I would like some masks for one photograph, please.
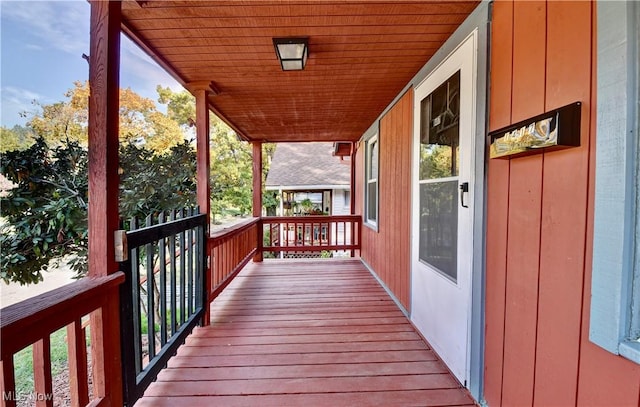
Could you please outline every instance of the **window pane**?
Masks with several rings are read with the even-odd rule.
[[[458,183],[455,181],[435,182],[420,185],[420,221],[419,254],[420,260],[432,266],[453,279],[457,280],[457,246],[458,210],[457,191]]]
[[[369,166],[368,179],[378,179],[378,144],[377,140],[375,140],[369,143]]]
[[[459,94],[460,84],[460,73],[459,71],[450,78],[421,102],[420,147],[420,166],[419,175],[421,180],[449,177],[458,175],[459,169],[459,122],[460,100]]]
[[[368,186],[367,191],[367,219],[375,221],[377,220],[377,182],[371,182],[366,185]]]

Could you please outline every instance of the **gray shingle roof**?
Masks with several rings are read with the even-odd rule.
[[[329,185],[350,185],[350,161],[332,155],[334,148],[332,143],[320,142],[306,143],[278,143],[275,150],[266,182],[266,186],[300,186]]]

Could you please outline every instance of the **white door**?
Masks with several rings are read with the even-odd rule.
[[[469,373],[472,277],[473,173],[474,152],[472,147],[475,130],[475,57],[476,53],[475,34],[468,38],[431,73],[415,90],[413,162],[411,319],[430,344],[462,384],[466,386]]]

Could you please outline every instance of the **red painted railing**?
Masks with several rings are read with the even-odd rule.
[[[1,406],[16,407],[14,354],[33,344],[35,402],[37,406],[53,406],[50,340],[51,334],[65,326],[67,330],[68,354],[71,405],[76,406],[119,406],[123,403],[121,367],[119,312],[119,286],[125,279],[122,271],[107,277],[86,278],[41,295],[3,309],[0,317],[1,357],[0,362]],[[352,251],[360,250],[361,218],[355,215],[341,216],[316,216],[255,218],[211,235],[208,241],[207,252],[210,256],[210,273],[207,280],[208,303],[214,299],[259,251],[288,252]],[[86,337],[84,333],[83,318],[90,319],[93,399],[89,399]],[[262,242],[260,231],[269,231]]]
[[[209,302],[213,301],[217,296],[254,255],[262,251],[267,252],[299,252],[350,251],[352,256],[354,250],[360,250],[361,220],[360,215],[346,215],[344,216],[310,216],[288,217],[271,217],[253,218],[245,222],[215,233],[210,236],[208,243],[208,252],[210,256],[210,274],[207,280],[208,284]],[[261,227],[264,235],[263,241],[257,241]]]
[[[360,249],[361,219],[360,215],[329,216],[312,215],[308,216],[280,217],[262,217],[265,238],[262,251],[269,252],[295,252],[352,251]]]
[[[4,308],[0,316],[1,358],[1,406],[15,407],[18,398],[24,398],[37,406],[53,406],[53,393],[50,339],[52,333],[66,326],[67,330],[68,358],[71,406],[111,406],[122,405],[121,363],[119,325],[119,286],[124,280],[124,274],[119,272],[107,277],[85,278],[38,296]],[[33,360],[34,394],[17,395],[14,366],[14,354],[33,344]],[[87,357],[87,344],[82,321],[83,317],[90,319],[91,337],[91,357],[93,380],[93,400],[89,400]]]
[[[212,234],[208,241],[208,252],[210,255],[210,275],[207,281],[208,285],[209,303],[222,291],[235,276],[248,262],[258,250],[258,229],[261,218],[253,218],[245,222],[233,226],[229,228]]]

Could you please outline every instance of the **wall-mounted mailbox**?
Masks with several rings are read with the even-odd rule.
[[[581,101],[559,108],[489,133],[491,142],[490,151],[490,158],[510,158],[569,147],[576,147],[580,145],[580,129]]]

